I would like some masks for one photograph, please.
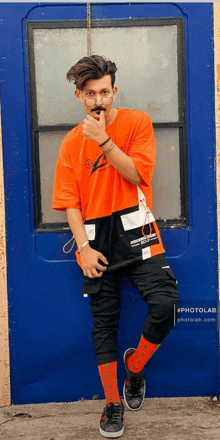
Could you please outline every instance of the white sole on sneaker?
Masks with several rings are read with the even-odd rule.
[[[108,438],[117,438],[123,435],[124,431],[124,426],[120,431],[116,432],[107,432],[102,430],[100,426],[99,429],[99,431],[102,436]]]

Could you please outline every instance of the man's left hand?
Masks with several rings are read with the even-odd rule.
[[[83,132],[84,134],[87,138],[96,142],[99,144],[103,143],[107,139],[107,135],[105,131],[106,124],[105,121],[104,111],[101,111],[100,115],[99,120],[98,120],[93,117],[89,115],[87,115],[87,116],[83,123]]]

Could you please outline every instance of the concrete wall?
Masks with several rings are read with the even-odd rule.
[[[6,406],[10,405],[10,384],[9,361],[9,352],[8,329],[8,312],[7,289],[7,282],[6,259],[6,245],[5,222],[5,205],[3,171],[2,144],[1,125],[0,123],[0,406]]]

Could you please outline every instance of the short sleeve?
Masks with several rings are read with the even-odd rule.
[[[145,186],[150,186],[153,174],[155,164],[156,150],[156,142],[155,142],[153,126],[150,117],[145,113],[137,127],[133,141],[128,154],[131,159],[132,159],[135,166],[142,179],[141,183]]]
[[[56,165],[54,183],[53,189],[52,204],[52,209],[62,211],[64,211],[68,208],[81,208],[79,186],[75,176],[74,170],[71,166],[71,162],[65,149],[65,144],[62,143],[59,156]]]

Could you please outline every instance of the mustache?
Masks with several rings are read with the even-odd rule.
[[[93,112],[102,111],[106,111],[106,108],[99,106],[95,107],[90,111]]]

